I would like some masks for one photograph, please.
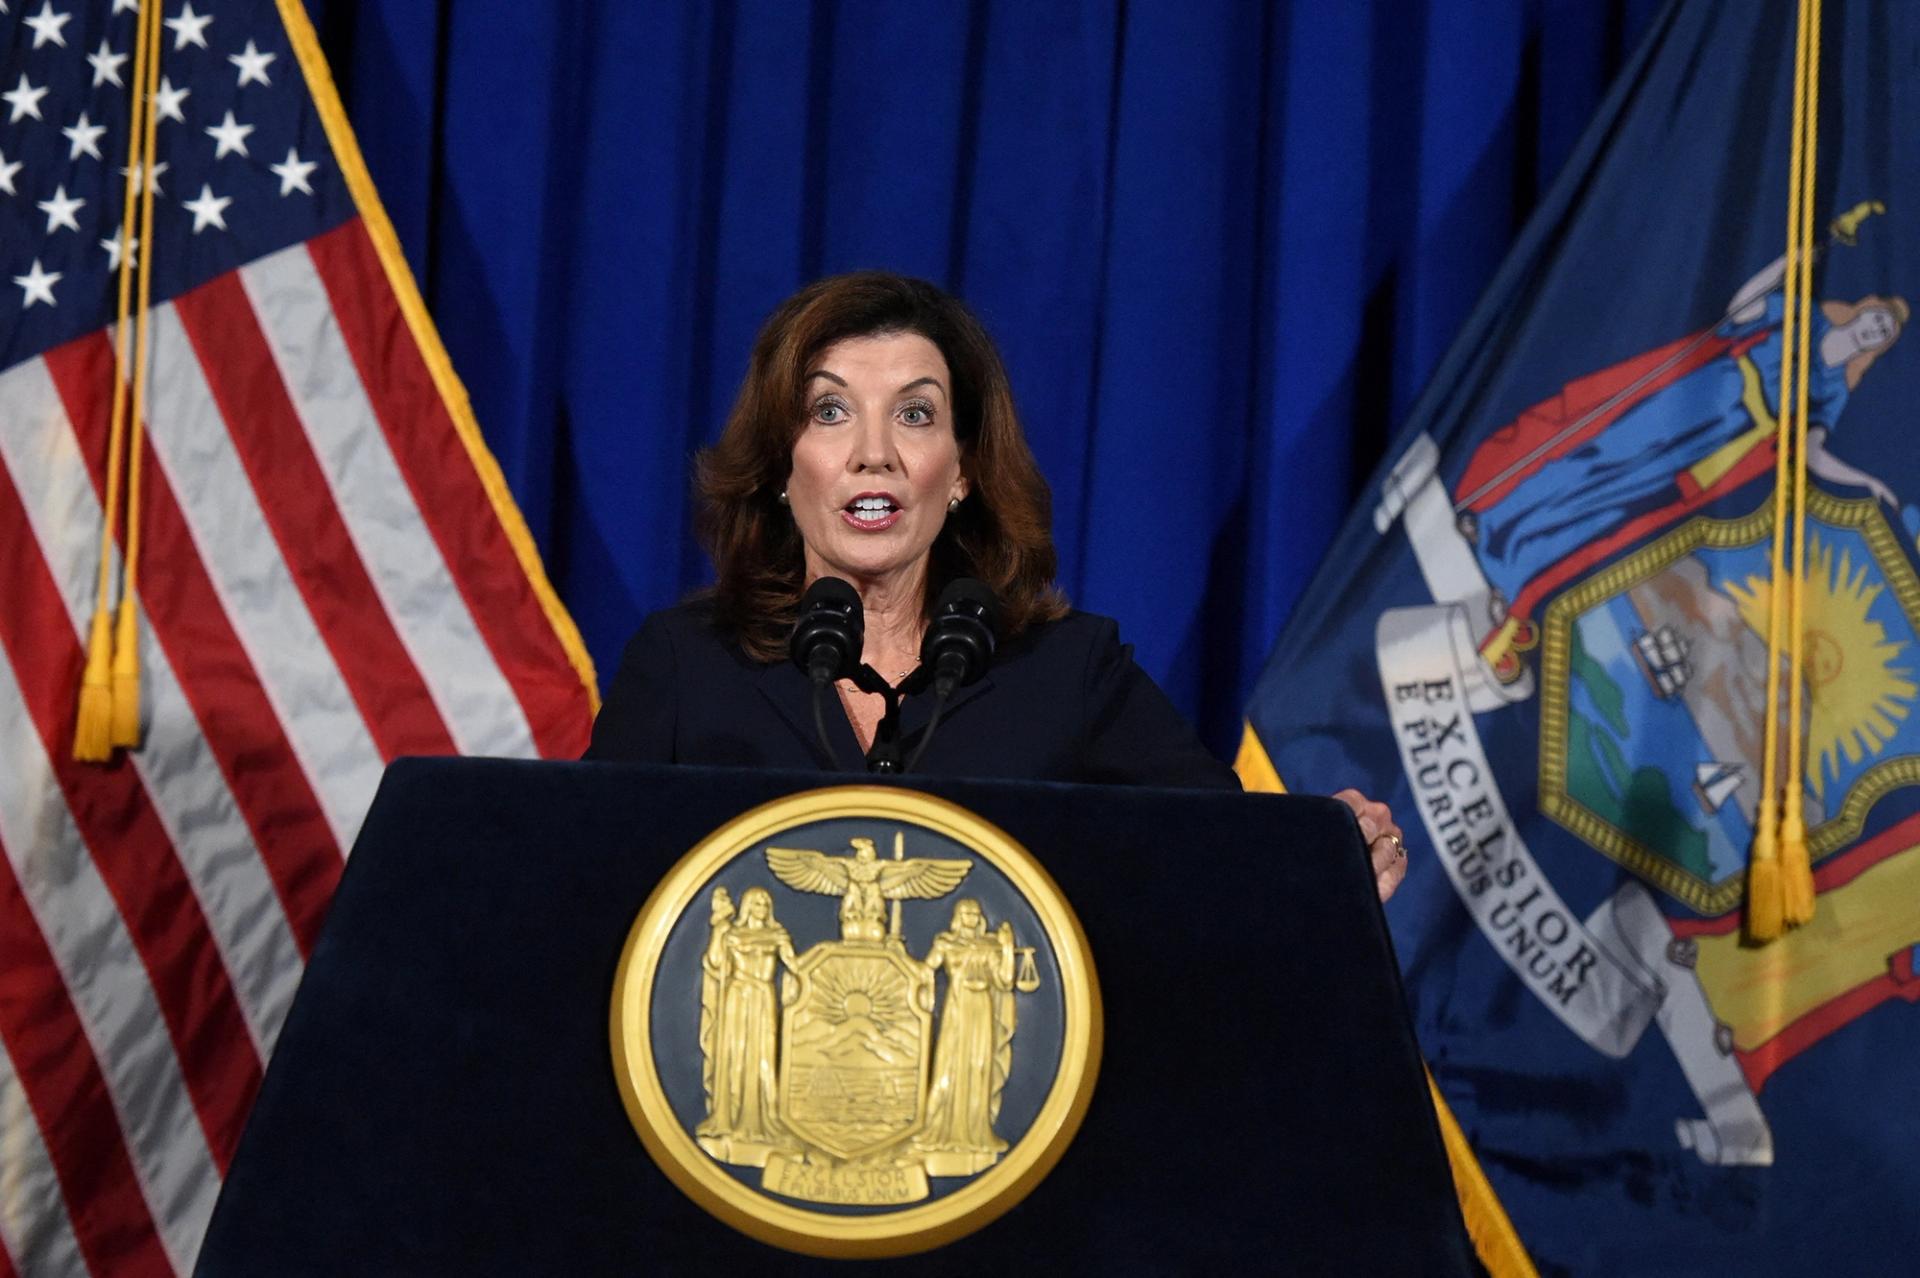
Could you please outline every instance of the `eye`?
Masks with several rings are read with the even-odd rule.
[[[824,425],[840,424],[847,420],[850,412],[843,402],[833,397],[827,397],[815,402],[811,415],[813,420]]]
[[[933,406],[924,400],[915,400],[903,405],[899,411],[900,420],[905,424],[911,426],[927,426],[933,424],[935,417]]]

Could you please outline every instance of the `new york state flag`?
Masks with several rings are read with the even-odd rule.
[[[1911,1081],[1920,1041],[1920,337],[1908,331],[1920,281],[1920,5],[1833,0],[1820,16],[1805,410],[1805,552],[1798,665],[1785,668],[1778,707],[1799,684],[1802,800],[1816,897],[1812,921],[1764,943],[1750,936],[1744,896],[1765,781],[1772,566],[1788,269],[1786,237],[1795,76],[1796,6],[1743,0],[1679,0],[1667,8],[1442,366],[1279,642],[1249,708],[1249,741],[1292,787],[1332,788],[1365,776],[1393,805],[1416,850],[1410,880],[1388,909],[1432,1074],[1533,1263],[1546,1273],[1911,1273],[1920,1238],[1911,1185],[1920,1127]]]

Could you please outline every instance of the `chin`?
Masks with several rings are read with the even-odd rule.
[[[871,548],[864,554],[854,554],[823,556],[825,570],[831,574],[852,578],[869,579],[889,577],[909,569],[926,558],[924,554],[917,556],[872,552],[881,548]]]

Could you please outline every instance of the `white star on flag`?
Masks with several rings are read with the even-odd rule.
[[[164,191],[160,184],[160,179],[170,166],[168,161],[159,161],[154,165],[152,173],[147,185],[156,196],[164,196]],[[139,181],[139,165],[135,164],[132,168],[131,174],[135,179],[137,185]],[[121,167],[120,176],[125,177],[130,175],[129,167]]]
[[[182,104],[192,91],[187,88],[174,88],[171,84],[170,77],[163,76],[154,97],[155,109],[159,118],[164,119],[169,118],[184,123],[184,115],[181,109]]]
[[[242,87],[254,81],[267,86],[272,85],[265,68],[278,57],[275,53],[258,51],[254,41],[249,39],[242,53],[228,56],[228,61],[239,69],[237,87]]]
[[[202,191],[196,199],[183,202],[182,207],[194,214],[193,232],[197,234],[210,225],[226,231],[223,210],[232,203],[231,197],[217,197],[213,195],[208,184],[203,184]]]
[[[83,111],[74,125],[62,128],[61,132],[70,140],[70,161],[75,161],[85,154],[97,160],[102,159],[98,146],[98,138],[109,130],[104,126],[91,124],[87,113]]]
[[[221,124],[204,129],[205,133],[216,140],[217,145],[215,159],[221,158],[235,151],[245,158],[248,154],[244,138],[254,130],[254,125],[237,123],[231,110],[228,110]]]
[[[85,199],[68,197],[63,184],[57,187],[54,197],[48,200],[37,202],[37,207],[47,214],[46,232],[50,234],[63,227],[76,231],[80,229],[75,214],[86,203]]]
[[[591,737],[591,664],[538,565],[419,303],[364,174],[342,172],[345,116],[303,10],[343,8],[305,0],[0,0],[0,698],[0,1276],[190,1274],[201,1259],[208,1220],[333,891],[390,755],[428,753],[577,757]],[[72,758],[106,519],[124,536],[137,490],[142,544],[135,590],[109,536],[107,630],[137,637],[133,704],[139,747],[110,747],[107,766]],[[124,391],[138,357],[146,377],[137,451]],[[131,331],[138,275],[147,275],[148,342],[137,352]],[[27,16],[73,17],[37,51]],[[120,458],[108,469],[115,394],[122,400]],[[163,187],[151,228],[134,215]]]
[[[38,301],[43,301],[51,307],[56,306],[52,286],[62,278],[62,272],[45,272],[36,257],[29,274],[12,277],[13,283],[23,289],[23,309],[29,308]]]
[[[8,123],[16,123],[25,116],[30,115],[36,119],[43,119],[39,107],[39,102],[49,91],[47,87],[35,87],[30,84],[26,75],[24,71],[16,88],[0,95],[0,99],[9,103],[12,108]]]
[[[285,162],[268,166],[270,170],[281,178],[280,194],[284,197],[296,190],[312,195],[313,190],[307,179],[318,166],[316,162],[300,160],[295,149],[290,147]]]
[[[107,252],[109,259],[109,270],[118,270],[123,252],[129,253],[130,262],[137,262],[137,255],[140,241],[137,237],[133,238],[130,247],[126,243],[125,226],[117,229],[112,238],[98,240],[99,245]]]
[[[57,14],[52,11],[50,0],[46,0],[39,14],[24,20],[24,25],[34,30],[33,48],[37,49],[50,41],[58,46],[65,47],[65,41],[60,29],[72,19],[70,14]]]
[[[118,70],[128,59],[129,55],[112,51],[107,39],[103,37],[98,51],[87,55],[87,60],[94,68],[93,88],[109,82],[116,86],[124,86]]]
[[[207,48],[204,32],[213,19],[210,15],[195,15],[189,0],[176,17],[163,20],[163,25],[173,30],[176,36],[174,50],[179,51],[192,44]]]

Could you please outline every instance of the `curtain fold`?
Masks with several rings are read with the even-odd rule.
[[[494,0],[309,0],[369,162],[478,415],[598,663],[607,672],[639,618],[702,582],[706,565],[689,532],[688,461],[723,422],[759,321],[785,295],[824,272],[876,266],[926,276],[966,297],[1001,343],[1031,442],[1054,489],[1062,584],[1081,607],[1117,615],[1144,664],[1224,754],[1265,653],[1369,471],[1658,5],[1652,0],[1363,0],[1318,4],[850,0],[641,6],[602,0],[539,7]]]

